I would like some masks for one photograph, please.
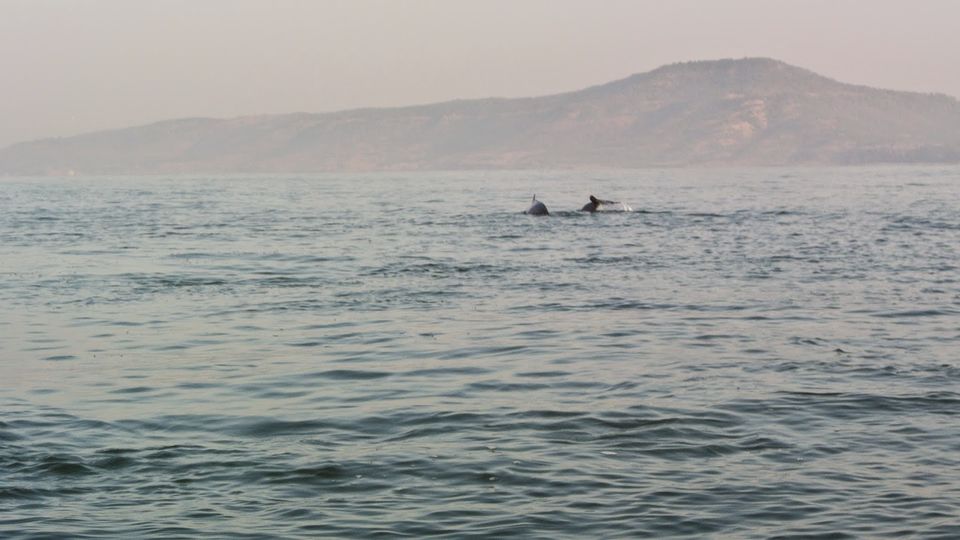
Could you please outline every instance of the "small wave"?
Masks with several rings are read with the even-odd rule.
[[[891,318],[895,319],[900,318],[929,317],[950,316],[960,314],[960,310],[958,310],[947,308],[943,308],[939,309],[907,310],[904,311],[888,312],[871,313],[872,316],[882,318]]]
[[[41,459],[40,462],[30,468],[30,473],[41,475],[51,475],[61,477],[68,477],[89,475],[95,473],[94,469],[86,464],[81,460],[77,458],[66,456],[48,456]]]
[[[380,371],[356,370],[337,369],[305,374],[302,377],[337,380],[363,380],[378,379],[392,376],[394,373]]]
[[[55,362],[74,360],[78,358],[73,355],[54,355],[50,356],[44,358],[44,360],[49,361],[57,361]]]

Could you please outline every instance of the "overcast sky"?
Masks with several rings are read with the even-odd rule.
[[[0,0],[0,146],[23,140],[66,135],[187,116],[233,117],[239,115],[304,111],[319,112],[359,107],[407,105],[462,98],[540,95],[578,89],[680,61],[752,56],[773,57],[846,82],[889,88],[960,95],[960,0],[474,0]]]

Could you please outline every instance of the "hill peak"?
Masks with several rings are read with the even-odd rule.
[[[747,69],[756,70],[760,69],[775,70],[798,70],[811,73],[807,70],[770,57],[745,57],[741,58],[728,58],[704,60],[683,61],[664,65],[651,71],[692,70],[699,70],[736,69],[740,70]]]
[[[688,61],[665,65],[650,71],[632,75],[624,79],[596,87],[596,89],[621,90],[637,85],[660,87],[665,92],[679,91],[684,94],[692,92],[699,93],[701,88],[709,88],[715,91],[746,91],[766,94],[793,91],[799,88],[821,89],[825,86],[833,86],[842,84],[803,68],[774,59],[763,57],[747,57],[749,58]]]

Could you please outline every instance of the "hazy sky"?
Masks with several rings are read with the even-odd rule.
[[[302,111],[318,112],[367,106],[394,106],[472,97],[538,95],[578,89],[680,61],[751,56],[770,56],[846,82],[897,89],[941,92],[960,97],[960,0],[474,0],[0,0],[0,146],[17,141],[132,125],[185,116],[231,116]]]

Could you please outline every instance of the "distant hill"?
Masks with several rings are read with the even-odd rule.
[[[467,100],[401,108],[353,110],[333,113],[255,116],[226,119],[191,118],[70,137],[15,144],[0,151],[0,174],[116,173],[257,172],[291,172],[503,168],[617,168],[663,166],[766,165],[807,165],[960,162],[960,102],[948,96],[892,91],[845,84],[772,59],[743,59],[679,63],[579,91],[536,98]]]

